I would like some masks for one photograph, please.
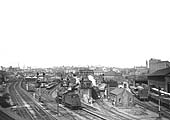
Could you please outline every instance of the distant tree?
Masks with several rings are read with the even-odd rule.
[[[2,94],[4,95],[2,96],[5,100],[9,100],[10,98],[10,94],[8,93],[4,93],[6,94]]]

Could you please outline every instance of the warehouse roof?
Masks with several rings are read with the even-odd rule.
[[[162,69],[154,72],[148,75],[149,77],[152,76],[168,76],[166,75],[170,74],[170,67],[168,68]]]

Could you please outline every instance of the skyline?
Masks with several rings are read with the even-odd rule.
[[[98,65],[60,65],[47,67],[46,65],[46,67],[42,67],[41,65],[41,67],[35,66],[28,66],[24,64],[22,67],[19,63],[17,65],[11,66],[13,65],[5,66],[0,66],[5,68],[12,67],[17,67],[22,69],[23,67],[23,69],[28,68],[48,68],[63,67],[107,67],[111,68],[126,69],[136,68],[140,67],[138,68],[143,67],[149,68],[149,61],[152,60],[157,60],[163,62],[170,62],[170,61],[166,60],[157,59],[153,58],[150,58],[150,60],[146,60],[145,63],[145,65],[138,65],[130,67],[120,67],[112,66]]]
[[[2,19],[0,19],[0,39],[1,43],[0,52],[0,66],[19,66],[48,67],[59,66],[66,65],[64,66],[94,65],[109,66],[123,68],[130,68],[136,66],[145,66],[147,60],[151,58],[161,59],[162,61],[170,60],[169,54],[168,56],[170,35],[170,18],[169,14],[170,8],[170,1],[147,0],[139,1],[132,0],[128,1],[123,0],[117,1],[104,1],[98,0],[77,1],[79,0],[71,1],[39,1],[41,0],[33,1],[34,0],[26,1],[16,0],[18,1],[0,1],[0,15]]]

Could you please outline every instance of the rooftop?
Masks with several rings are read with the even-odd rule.
[[[170,74],[170,67],[168,68],[162,69],[154,72],[148,75],[149,77],[152,76],[168,76],[166,75]]]

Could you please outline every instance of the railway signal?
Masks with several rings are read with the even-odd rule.
[[[41,85],[39,78],[39,72],[37,72],[37,79],[36,84],[36,88],[39,88]]]

